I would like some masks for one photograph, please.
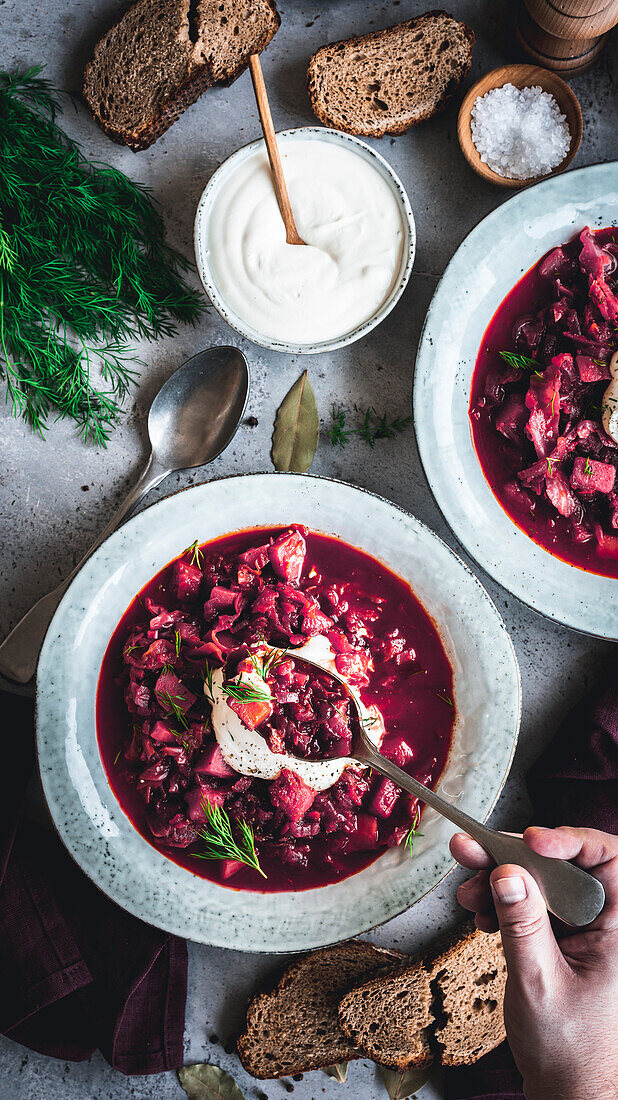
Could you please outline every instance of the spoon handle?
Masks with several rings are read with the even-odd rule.
[[[68,577],[54,589],[37,601],[16,625],[0,645],[0,673],[9,679],[25,685],[35,673],[39,654],[45,635],[55,612],[70,582],[84,563],[101,544],[121,523],[147,492],[158,484],[171,471],[161,468],[151,454],[148,462],[139,479],[96,540],[77,564]]]
[[[354,755],[361,762],[370,766],[438,812],[477,841],[497,864],[512,863],[524,868],[535,878],[549,911],[565,923],[575,927],[585,926],[595,919],[603,909],[605,894],[602,884],[594,877],[568,861],[545,857],[531,850],[520,837],[494,830],[472,818],[409,775],[382,755],[363,734],[361,739],[362,745]]]
[[[275,192],[279,208],[286,231],[286,240],[288,244],[297,245],[305,245],[297,230],[286,184],[266,90],[259,54],[251,54],[249,58],[249,67],[259,114],[271,168]]]

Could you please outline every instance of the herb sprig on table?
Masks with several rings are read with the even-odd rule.
[[[0,374],[6,379],[7,397],[14,414],[23,416],[33,429],[43,433],[51,413],[74,420],[82,438],[104,445],[120,415],[122,402],[137,374],[132,345],[140,338],[154,339],[176,333],[176,321],[195,323],[201,311],[201,294],[188,287],[180,274],[192,265],[165,242],[163,221],[146,190],[115,169],[86,160],[77,145],[55,123],[61,102],[48,81],[40,77],[41,66],[11,74],[0,71]]]
[[[411,421],[411,415],[404,418],[398,417],[389,420],[386,414],[378,415],[373,407],[368,407],[364,413],[355,406],[355,412],[360,419],[355,427],[347,427],[347,414],[345,410],[333,405],[332,414],[332,421],[329,431],[331,444],[344,447],[352,435],[357,435],[373,448],[377,439],[392,439],[402,432]]]

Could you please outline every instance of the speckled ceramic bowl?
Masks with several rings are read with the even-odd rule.
[[[226,159],[214,173],[201,196],[196,213],[194,232],[194,244],[197,268],[204,287],[213,305],[230,326],[254,343],[272,350],[290,354],[313,354],[331,351],[350,344],[363,337],[383,321],[399,300],[409,280],[414,261],[416,242],[415,223],[409,199],[401,182],[386,160],[369,146],[354,136],[322,127],[314,126],[286,130],[277,134],[277,140],[282,151],[289,142],[311,140],[346,147],[374,167],[391,188],[400,210],[404,232],[404,237],[400,265],[389,294],[374,314],[360,325],[336,338],[314,343],[295,343],[278,341],[262,334],[231,309],[220,293],[211,268],[209,252],[209,222],[216,198],[231,176],[256,149],[265,147],[261,138],[243,147]]]
[[[557,558],[517,527],[500,505],[485,478],[472,443],[468,412],[472,374],[485,329],[508,292],[548,249],[565,242],[586,225],[597,228],[618,223],[618,163],[614,162],[567,172],[526,189],[489,214],[464,240],[447,267],[430,305],[417,355],[414,386],[414,416],[416,433],[423,466],[438,505],[462,545],[495,580],[541,614],[580,631],[618,641],[618,580],[586,572]]]
[[[297,522],[344,539],[386,563],[409,582],[437,625],[454,670],[454,692],[458,718],[453,747],[438,790],[481,821],[487,819],[508,774],[518,732],[520,709],[519,671],[511,642],[497,611],[482,586],[452,551],[415,518],[371,493],[332,480],[289,474],[258,474],[211,482],[168,497],[128,522],[98,549],[73,581],[55,615],[42,649],[37,676],[37,743],[42,782],[53,820],[69,852],[100,889],[124,908],[148,922],[194,940],[250,951],[284,952],[315,947],[355,935],[402,912],[434,887],[453,865],[447,846],[453,827],[430,810],[423,817],[423,828],[412,855],[392,848],[369,867],[339,883],[296,893],[263,894],[227,888],[193,875],[162,855],[134,829],[109,787],[100,759],[95,728],[95,696],[100,666],[110,636],[133,597],[151,577],[195,539],[209,540],[239,528]]]

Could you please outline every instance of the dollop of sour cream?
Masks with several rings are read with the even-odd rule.
[[[609,365],[610,372],[612,376],[612,380],[604,393],[602,403],[602,421],[605,432],[618,444],[618,351],[612,355]]]
[[[312,789],[321,791],[329,788],[338,780],[346,767],[359,764],[349,757],[318,761],[301,759],[289,754],[272,752],[258,729],[249,729],[228,705],[227,696],[223,693],[224,671],[218,668],[212,674],[212,725],[223,757],[234,770],[243,775],[269,780],[275,779],[284,768],[296,772]],[[290,656],[308,657],[327,672],[333,672],[345,680],[351,693],[359,705],[368,737],[378,748],[385,733],[384,721],[377,706],[365,707],[357,690],[336,669],[334,653],[327,638],[315,635],[302,647],[288,651]],[[242,674],[243,682],[257,686],[263,695],[271,691],[257,670]],[[205,693],[210,694],[208,687],[205,683]]]
[[[317,140],[290,140],[280,139],[281,159],[297,228],[307,247],[287,244],[282,219],[278,209],[266,150],[257,149],[227,176],[213,204],[208,227],[208,251],[212,277],[223,300],[242,321],[267,338],[282,342],[315,343],[343,336],[373,316],[387,298],[400,271],[404,236],[404,223],[397,197],[378,169],[351,148]]]

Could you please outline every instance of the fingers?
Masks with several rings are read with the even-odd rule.
[[[589,928],[614,929],[618,920],[618,837],[596,830],[564,826],[553,829],[530,827],[524,832],[524,841],[532,849],[542,855],[574,861],[579,866],[592,872],[603,885],[606,895],[605,905],[602,914]]]
[[[524,832],[523,837],[528,846],[540,854],[568,860],[575,860],[579,866],[587,869],[596,868],[618,858],[618,837],[596,830],[563,826],[552,829],[531,826]]]
[[[547,988],[551,983],[555,974],[566,965],[554,935],[544,901],[535,880],[522,868],[516,865],[505,864],[495,868],[490,875],[490,884],[509,972],[520,984]]]
[[[451,838],[450,845],[450,850],[455,859],[463,866],[472,870],[477,870],[489,868],[493,866],[494,862],[488,855],[480,845],[465,833],[457,833]]]
[[[474,912],[489,910],[493,909],[493,903],[488,872],[484,870],[460,885],[457,891],[457,897],[460,904],[465,908]]]
[[[489,882],[489,873],[483,869],[476,876],[460,885],[457,892],[458,901],[463,908],[474,912],[476,926],[481,930],[487,932],[494,932],[498,930],[498,925]]]

